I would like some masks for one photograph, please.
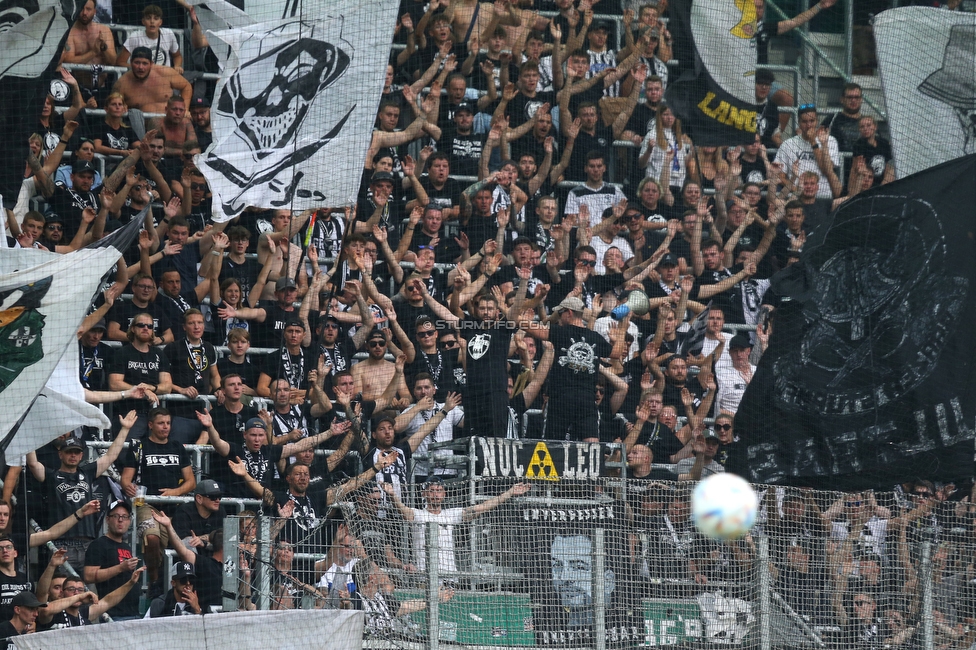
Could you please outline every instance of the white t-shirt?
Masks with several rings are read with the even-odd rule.
[[[625,239],[619,236],[615,237],[610,243],[605,242],[600,236],[591,238],[590,244],[596,252],[596,265],[594,271],[595,275],[602,275],[606,273],[606,269],[604,265],[604,257],[607,251],[612,247],[618,248],[621,252],[625,264],[634,256],[629,242]]]
[[[453,439],[453,428],[459,425],[464,416],[461,406],[451,410],[432,433],[425,437],[416,450],[415,455],[427,454],[430,442],[446,442]],[[429,411],[420,411],[414,403],[408,410],[415,413],[414,417],[408,424],[402,434],[407,437],[411,436],[443,407],[443,403],[435,403],[433,408]],[[415,475],[430,476],[430,461],[417,459],[415,463],[414,471]],[[454,454],[450,450],[440,450],[436,452],[437,458],[450,457]],[[437,468],[432,472],[437,475],[453,475],[457,472]]]
[[[131,54],[137,47],[147,47],[153,54],[154,64],[172,67],[172,55],[178,53],[180,49],[178,40],[172,30],[167,28],[161,28],[159,38],[151,38],[142,30],[130,34],[122,46]]]
[[[675,135],[671,129],[663,129],[663,133],[669,148],[675,152],[675,156],[672,160],[669,178],[669,185],[673,187],[683,187],[687,174],[686,159],[691,153],[690,145],[685,142],[676,145]],[[640,155],[644,154],[650,145],[654,147],[650,155],[646,169],[646,176],[655,180],[659,180],[665,159],[664,150],[657,143],[657,133],[656,128],[648,131],[642,144]]]
[[[735,414],[748,384],[743,377],[733,366],[721,366],[716,371],[716,379],[718,386],[715,402],[715,408],[720,412]],[[750,364],[751,371],[754,377],[756,367]]]
[[[425,571],[426,563],[426,524],[433,522],[438,524],[439,573],[442,580],[445,572],[457,572],[454,546],[453,527],[463,521],[463,508],[451,508],[443,510],[438,514],[434,514],[426,510],[413,509],[414,517],[413,525],[414,531],[414,563],[420,572]]]
[[[785,140],[777,152],[774,163],[781,163],[784,170],[792,173],[793,163],[799,159],[798,176],[808,171],[816,172],[820,177],[817,198],[830,199],[834,198],[827,179],[817,164],[811,144],[798,135]],[[838,144],[834,136],[828,136],[828,149],[831,162],[835,169],[840,167],[840,158]]]

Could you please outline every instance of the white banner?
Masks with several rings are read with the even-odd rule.
[[[341,0],[314,11],[303,5],[301,16],[212,33],[232,48],[217,86],[211,114],[215,144],[197,161],[214,195],[214,221],[228,221],[248,206],[301,210],[318,207],[354,204],[382,90],[398,4],[382,0]]]
[[[333,610],[287,610],[242,612],[201,616],[167,617],[79,627],[19,636],[11,639],[17,648],[41,650],[55,647],[66,648],[113,648],[128,647],[143,650],[170,650],[174,648],[191,648],[195,650],[268,650],[272,648],[283,650],[361,650],[365,614],[361,611]]]
[[[92,406],[84,403],[78,372],[76,333],[102,277],[119,259],[119,251],[111,247],[93,249],[84,249],[65,255],[30,249],[5,249],[0,255],[0,415],[0,438],[6,436],[30,408],[31,412],[21,425],[6,451],[8,458],[14,458],[38,447],[82,424],[105,426],[108,420]]]
[[[878,62],[882,79],[896,169],[899,178],[976,151],[976,18],[975,14],[920,7],[904,7],[885,11],[877,16],[874,23]]]

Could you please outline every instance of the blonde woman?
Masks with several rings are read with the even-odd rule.
[[[663,101],[657,108],[654,129],[648,132],[642,145],[638,165],[646,169],[646,177],[660,179],[666,160],[668,164],[667,184],[676,188],[675,194],[679,192],[689,174],[694,175],[695,171],[692,155],[692,140],[682,133],[680,120],[676,118],[672,110]]]

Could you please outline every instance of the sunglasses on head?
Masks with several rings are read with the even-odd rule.
[[[816,108],[815,104],[811,103],[806,103],[808,104],[803,104],[798,107],[798,111],[802,111],[810,109],[814,109]]]

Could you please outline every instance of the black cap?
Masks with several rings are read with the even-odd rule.
[[[588,31],[593,31],[598,29],[602,29],[609,32],[611,29],[610,22],[603,20],[594,20],[591,24]]]
[[[720,440],[719,435],[714,431],[716,430],[709,428],[711,429],[706,429],[703,436],[705,441],[712,440]]]
[[[135,48],[132,53],[130,57],[130,61],[139,58],[143,58],[153,62],[153,58],[151,50],[147,47],[141,46]]]
[[[28,590],[23,590],[14,596],[11,602],[11,607],[17,607],[42,608],[48,606],[44,603],[41,603],[37,598],[34,593]]]
[[[678,259],[676,255],[669,252],[663,256],[658,264],[659,267],[668,266],[678,266]]]
[[[79,159],[74,162],[72,166],[72,173],[76,174],[81,173],[89,172],[93,174],[97,171],[90,161]]]
[[[196,494],[208,497],[221,497],[223,493],[219,483],[212,479],[204,479],[199,482],[195,491]]]
[[[297,288],[297,285],[293,279],[289,277],[280,277],[275,284],[275,291],[281,291],[288,288]]]
[[[211,104],[209,100],[205,97],[193,97],[190,102],[189,108],[210,108]]]
[[[89,328],[91,330],[99,329],[103,330],[107,330],[107,326],[105,318],[102,318]]]
[[[245,429],[249,429],[256,428],[267,431],[267,425],[262,419],[257,417],[253,417],[247,421]]]
[[[381,329],[377,327],[374,327],[367,336],[366,341],[377,339],[382,339],[385,343],[386,337]]]
[[[392,173],[384,171],[378,171],[373,173],[370,182],[371,184],[376,183],[382,181],[386,181],[392,183],[394,182],[394,178]]]
[[[71,435],[65,440],[60,449],[64,451],[71,449],[77,449],[84,451],[87,447],[87,443],[79,437],[75,435]]]
[[[109,504],[106,512],[110,512],[118,507],[122,507],[127,511],[131,510],[131,506],[127,499],[121,498],[123,499],[112,500]]]
[[[748,349],[753,347],[750,336],[747,332],[739,332],[733,336],[729,343],[729,349]]]
[[[292,327],[296,327],[301,328],[302,330],[306,329],[302,320],[296,317],[292,317],[287,319],[285,323],[285,328]]]
[[[456,114],[462,111],[466,111],[472,114],[472,115],[476,113],[473,106],[468,102],[463,102],[456,107],[455,106],[454,113]]]
[[[175,578],[196,577],[194,566],[194,564],[187,562],[180,562],[175,565]]]
[[[50,213],[45,216],[45,223],[64,223],[63,218],[59,214],[55,213]]]

